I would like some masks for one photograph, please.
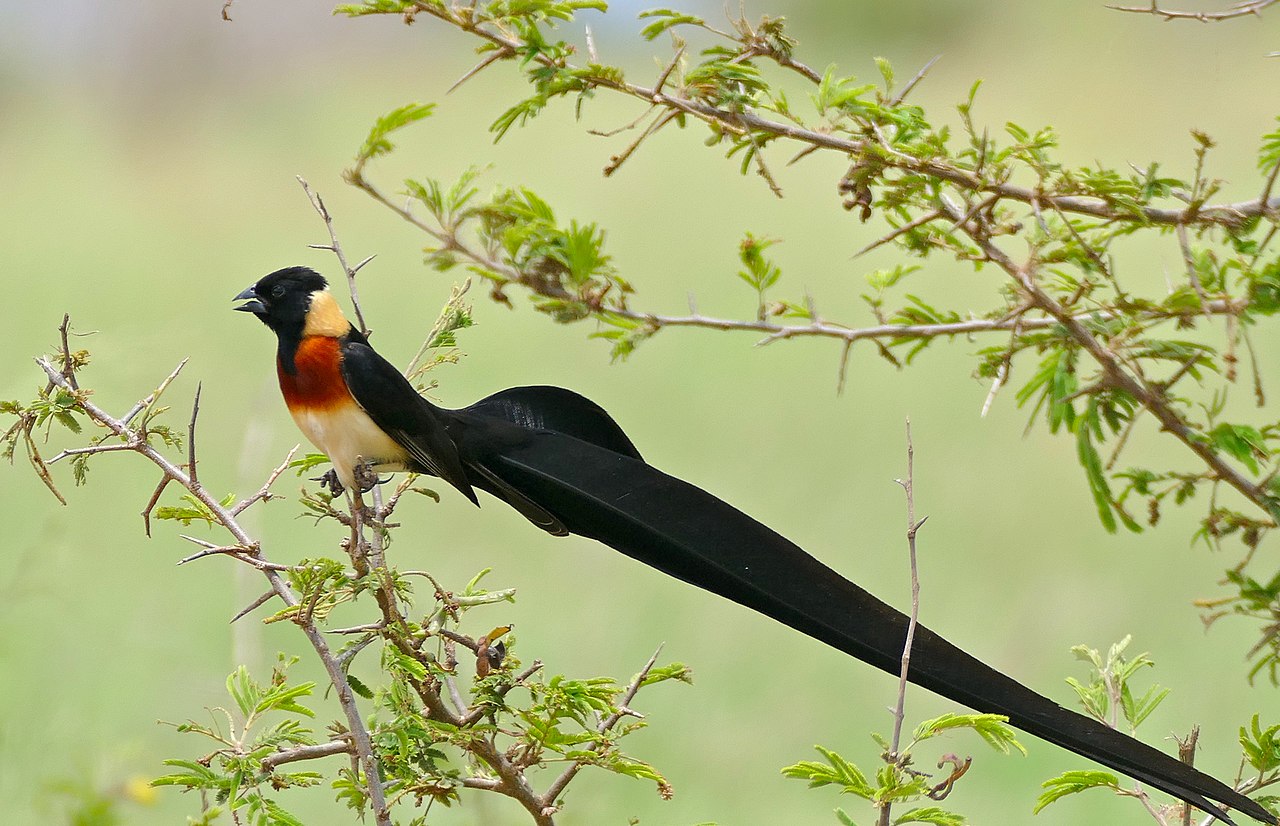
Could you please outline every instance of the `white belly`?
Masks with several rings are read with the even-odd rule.
[[[292,414],[297,426],[317,448],[328,456],[342,484],[350,489],[355,487],[353,469],[357,462],[373,462],[375,471],[403,470],[406,452],[380,429],[359,406],[351,404],[322,411],[304,410]]]

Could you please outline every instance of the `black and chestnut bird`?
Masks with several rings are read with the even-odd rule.
[[[601,407],[568,390],[543,386],[510,388],[457,411],[433,406],[349,324],[319,273],[297,266],[271,273],[236,297],[278,336],[277,374],[289,411],[304,434],[331,459],[337,480],[346,487],[368,482],[357,463],[378,471],[406,470],[438,476],[478,505],[476,488],[508,503],[539,528],[556,535],[572,533],[590,537],[670,575],[744,605],[889,673],[898,674],[909,619],[829,568],[780,535],[707,492],[648,465],[621,429]],[[1230,823],[1223,809],[1236,809],[1266,824],[1280,822],[1260,805],[1213,778],[1152,747],[1062,707],[972,657],[924,627],[916,629],[908,678],[917,684],[978,711],[1006,715],[1012,725],[1168,793]]]

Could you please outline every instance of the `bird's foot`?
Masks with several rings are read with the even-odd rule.
[[[372,464],[368,462],[364,462],[353,466],[353,477],[356,484],[361,493],[366,493],[385,481],[380,479],[378,475],[374,470]]]
[[[311,481],[315,481],[320,483],[320,488],[328,490],[332,498],[337,498],[341,496],[345,490],[345,486],[340,481],[335,469],[331,469],[320,477],[312,478]]]

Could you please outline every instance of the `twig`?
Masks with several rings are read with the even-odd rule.
[[[63,368],[62,373],[73,390],[80,389],[74,372],[72,359],[69,347],[69,337],[70,319],[69,314],[65,314],[59,329],[61,341],[61,354],[63,358]]]
[[[140,514],[144,521],[144,530],[145,534],[149,539],[151,536],[151,523],[150,518],[151,514],[168,484],[173,480],[170,476],[164,475],[161,479],[150,498],[144,507]]]
[[[262,759],[261,767],[264,772],[271,772],[278,766],[287,763],[324,757],[352,752],[352,746],[349,740],[332,740],[326,743],[300,746],[271,753]]]
[[[270,488],[289,466],[301,445],[295,445],[287,454],[284,461],[271,472],[260,490],[251,496],[239,502],[230,509],[230,513],[234,516],[239,514],[252,505],[259,501],[266,501],[274,497],[270,492]]]
[[[886,234],[857,251],[851,258],[856,259],[877,248],[891,242],[902,235],[943,216],[942,210],[933,210],[907,223],[895,228]]]
[[[911,607],[901,659],[900,675],[896,702],[892,712],[894,721],[893,732],[887,759],[896,763],[900,760],[901,731],[905,715],[905,703],[911,652],[918,620],[919,606],[919,587],[916,541],[917,530],[926,522],[927,516],[917,521],[915,517],[914,486],[914,448],[909,417],[906,421],[907,460],[907,473],[905,479],[896,480],[906,494],[907,520],[906,536],[908,543],[911,583]],[[890,802],[886,801],[879,807],[879,826],[889,826]]]
[[[617,710],[599,723],[597,727],[597,733],[602,735],[608,731],[625,716],[640,716],[628,708],[644,680],[655,665],[663,647],[660,645],[641,670],[632,680],[624,692],[621,700],[617,705]],[[580,761],[573,761],[550,785],[541,797],[546,808],[554,810],[556,799],[585,764]],[[598,752],[602,745],[597,742],[589,746],[587,751]]]
[[[271,599],[277,596],[276,592],[272,589],[267,591],[244,608],[238,612],[230,619],[228,624],[233,624],[237,621],[268,602]]]
[[[1179,224],[1176,228],[1176,235],[1187,272],[1189,280],[1199,300],[1201,308],[1207,308],[1208,297],[1204,290],[1196,271],[1196,262],[1190,245],[1187,231],[1185,225]],[[1211,314],[1205,309],[1205,318],[1211,318]]]
[[[122,451],[135,451],[136,449],[133,445],[112,443],[108,444],[93,445],[85,447],[64,449],[46,461],[46,465],[52,465],[65,458],[78,455],[104,453]]]
[[[1195,756],[1200,730],[1199,725],[1193,725],[1188,737],[1184,739],[1175,737],[1178,747],[1178,758],[1188,766],[1194,766]],[[1184,802],[1183,807],[1182,822],[1183,826],[1191,826],[1193,808],[1190,803]]]
[[[466,82],[497,61],[512,56],[507,50],[499,49],[491,53],[479,63],[460,77],[446,90],[446,94],[450,94]]]
[[[938,61],[942,58],[943,54],[938,54],[925,63],[912,79],[904,86],[902,90],[890,99],[889,106],[896,106],[901,104],[906,97],[927,74]]]
[[[469,276],[460,285],[456,284],[452,287],[450,297],[407,368],[403,371],[406,377],[412,379],[428,349],[432,347],[437,338],[461,307],[462,300],[471,287],[472,281]]]
[[[1108,9],[1121,12],[1147,14],[1160,17],[1166,21],[1179,20],[1194,20],[1202,23],[1223,21],[1251,15],[1260,17],[1259,13],[1280,0],[1246,0],[1236,3],[1229,9],[1216,12],[1198,12],[1171,10],[1160,7],[1157,0],[1151,0],[1150,6],[1127,6],[1107,5]]]
[[[333,251],[346,276],[354,310],[361,334],[367,336],[369,331],[363,316],[356,286],[356,273],[374,257],[369,256],[354,267],[349,266],[337,236],[332,217],[319,194],[312,189],[307,181],[302,176],[296,176],[308,199],[326,225],[331,241],[329,245],[308,245],[312,248]]]
[[[198,382],[193,399],[192,410],[188,431],[188,469],[192,485],[198,485],[196,439],[196,427],[202,386],[202,382]]]
[[[678,113],[666,111],[659,113],[650,123],[640,135],[619,154],[611,156],[603,171],[604,176],[609,177],[621,167],[639,147],[642,143],[669,123],[678,117]]]
[[[1280,206],[1280,200],[1258,200],[1172,209],[1149,206],[1121,209],[1103,199],[1088,196],[1047,194],[1040,189],[1015,185],[1003,180],[986,180],[980,174],[936,158],[919,158],[897,152],[880,160],[887,167],[931,176],[973,193],[989,194],[1029,204],[1038,199],[1045,206],[1127,224],[1137,222],[1171,225],[1181,223],[1198,226],[1224,225],[1233,226]],[[591,85],[637,98],[645,102],[677,110],[734,134],[761,133],[856,157],[866,154],[871,141],[840,136],[770,119],[754,113],[719,108],[705,101],[666,91],[661,86],[647,87],[614,78],[592,77]],[[521,42],[515,35],[478,25],[454,14],[448,7],[420,1],[413,6],[419,13],[429,15],[489,42],[513,55],[520,53]],[[532,59],[561,71],[581,68],[545,54]],[[350,182],[367,191],[371,191],[361,168],[348,171]],[[1254,0],[1251,4],[1260,9],[1280,0]],[[1235,13],[1236,17],[1256,10],[1249,9]]]

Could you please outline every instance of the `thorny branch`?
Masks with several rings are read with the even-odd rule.
[[[210,512],[218,523],[233,537],[240,550],[235,555],[258,568],[267,579],[273,593],[288,607],[298,606],[299,602],[275,566],[266,559],[258,542],[248,534],[231,511],[223,506],[201,483],[147,442],[143,434],[99,407],[82,394],[78,404],[91,420],[104,427],[160,469],[166,482],[176,483],[184,488]],[[354,749],[365,777],[370,802],[376,826],[390,826],[391,822],[370,737],[345,674],[324,637],[313,621],[299,612],[294,620],[307,638],[321,661],[334,688],[352,737]],[[35,360],[53,385],[74,393],[74,388],[58,368],[42,357]]]
[[[931,324],[884,324],[866,327],[851,327],[819,319],[803,324],[785,324],[764,320],[748,320],[717,318],[694,312],[685,316],[659,314],[614,307],[601,308],[601,312],[646,324],[655,331],[668,327],[692,327],[708,329],[762,333],[761,346],[790,338],[825,337],[852,343],[861,340],[930,338],[1016,330],[1033,331],[1055,327],[1060,322],[1053,317],[1027,318],[1021,314],[994,319],[972,319],[960,322]],[[352,183],[416,228],[430,236],[442,247],[550,299],[568,297],[552,282],[531,279],[507,264],[468,244],[453,231],[431,225],[407,207],[394,201],[362,175],[357,175],[354,169],[348,175]],[[1141,322],[1184,319],[1191,315],[1238,316],[1246,306],[1245,299],[1211,299],[1195,310],[1150,309],[1135,313]],[[1106,318],[1117,313],[1104,309],[1079,314],[1079,318]]]
[[[1217,204],[1188,203],[1183,210],[1144,206],[1135,211],[1119,208],[1103,199],[1086,196],[1052,194],[1003,181],[986,181],[981,175],[938,159],[915,157],[900,153],[885,153],[877,138],[853,139],[813,130],[791,123],[772,120],[754,113],[719,108],[697,98],[669,90],[670,85],[649,87],[606,76],[591,76],[590,86],[615,91],[676,113],[684,113],[735,135],[757,133],[834,151],[855,158],[871,155],[883,166],[937,178],[963,190],[1077,214],[1126,223],[1182,224],[1199,227],[1218,225],[1237,226],[1246,220],[1280,208],[1280,198]],[[525,53],[520,40],[510,33],[473,20],[465,8],[419,2],[415,4],[416,13],[429,15],[490,43],[510,59]],[[532,58],[546,66],[576,70],[583,68],[539,53]],[[363,162],[348,172],[348,178],[362,189]],[[1260,9],[1278,0],[1255,0]]]
[[[1108,5],[1107,8],[1122,12],[1145,14],[1160,17],[1165,21],[1178,20],[1194,20],[1200,22],[1218,22],[1248,16],[1259,16],[1262,11],[1280,1],[1280,0],[1243,0],[1234,4],[1227,9],[1213,12],[1172,10],[1162,7],[1157,0],[1152,0],[1148,6],[1130,6]]]
[[[993,242],[989,224],[979,216],[961,223],[960,229],[978,245],[987,259],[1005,271],[1032,304],[1064,327],[1071,338],[1092,357],[1102,370],[1105,380],[1134,398],[1160,422],[1164,429],[1172,434],[1206,464],[1217,478],[1227,483],[1268,514],[1274,514],[1274,504],[1261,487],[1255,484],[1227,462],[1208,444],[1194,432],[1170,403],[1164,389],[1126,369],[1120,357],[1110,350],[1087,328],[1080,318],[1071,314],[1038,284],[1036,277],[1037,264],[1033,259],[1019,265]],[[943,198],[943,210],[959,222],[964,216],[958,206]]]

